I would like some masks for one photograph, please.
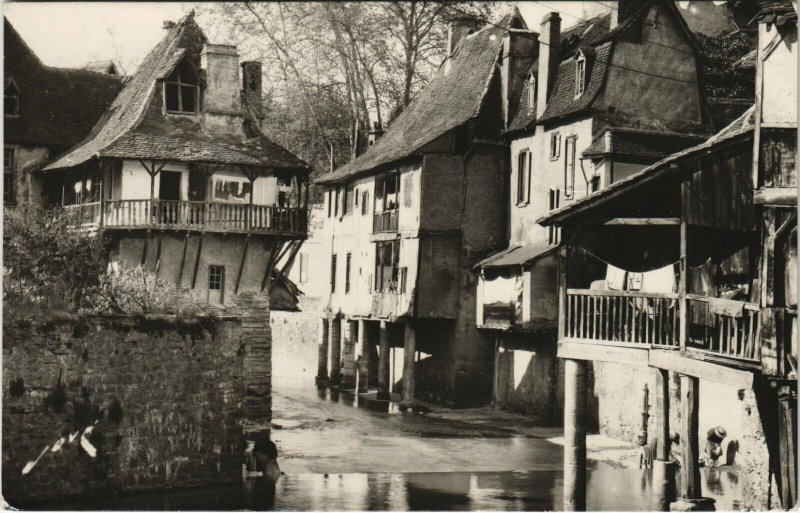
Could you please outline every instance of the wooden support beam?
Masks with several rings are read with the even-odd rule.
[[[282,241],[272,241],[269,243],[270,249],[270,254],[268,258],[266,268],[262,279],[261,290],[262,292],[266,289],[270,282],[270,278],[274,267],[275,257],[276,253],[280,250],[280,248],[283,243]]]
[[[183,246],[181,263],[178,277],[177,282],[177,286],[180,288],[182,281],[183,272],[184,270],[187,251],[189,236],[189,231],[187,231],[185,235]]]
[[[669,434],[670,430],[669,418],[670,414],[669,385],[669,371],[662,369],[653,369],[656,377],[656,388],[655,392],[656,400],[656,425],[657,445],[655,459],[666,462],[670,460],[670,438]]]
[[[198,241],[198,248],[196,254],[195,262],[192,280],[192,289],[194,289],[196,285],[196,281],[199,265],[201,254],[203,242],[203,232],[201,232]]]
[[[248,233],[245,239],[245,246],[243,251],[241,260],[237,275],[236,283],[235,288],[235,292],[237,295],[239,290],[240,282],[243,272],[249,247],[250,239],[250,234]]]
[[[682,462],[680,467],[681,487],[679,495],[684,499],[700,499],[702,496],[699,464],[698,466],[699,450],[699,441],[698,437],[699,423],[699,378],[690,376],[681,375],[681,389],[680,393],[681,403],[681,424],[680,435]]]
[[[798,192],[797,188],[769,188],[765,187],[754,192],[753,199],[753,203],[757,205],[791,206],[797,206],[798,200]]]
[[[388,323],[385,321],[380,321],[379,342],[378,386],[377,399],[382,400],[389,400],[391,383],[390,382],[390,342],[388,328]]]
[[[567,277],[567,268],[570,255],[569,246],[563,245],[559,248],[558,269],[558,341],[564,340],[566,333],[566,299]]]
[[[328,380],[328,360],[329,338],[329,319],[322,319],[320,334],[320,341],[318,349],[318,368],[316,378],[316,384],[327,384]]]
[[[661,218],[651,217],[646,218],[601,218],[584,220],[580,222],[585,225],[602,226],[615,226],[619,225],[624,226],[676,226],[680,224],[680,218],[671,218],[665,217]]]
[[[150,230],[148,229],[146,233],[140,265],[144,268],[146,262],[148,250],[150,235]]]
[[[653,349],[649,351],[649,360],[648,364],[652,367],[668,370],[681,374],[699,378],[733,387],[749,389],[753,386],[753,371],[732,368],[719,364],[686,357],[674,351]]]
[[[684,351],[686,347],[688,336],[688,314],[687,310],[688,304],[686,297],[687,287],[688,261],[688,226],[684,215],[682,217],[680,227],[680,258],[679,262],[680,270],[680,274],[678,290],[679,322],[679,340],[680,350]]]
[[[156,256],[155,271],[157,277],[159,272],[160,266],[160,261],[164,232],[159,230],[158,237],[157,252]]]
[[[415,397],[415,364],[416,342],[416,333],[413,325],[407,320],[404,327],[404,354],[403,377],[401,409],[413,408]]]
[[[564,511],[586,511],[586,365],[586,361],[567,359],[564,362],[564,377],[565,381],[564,396],[564,445],[563,452]]]

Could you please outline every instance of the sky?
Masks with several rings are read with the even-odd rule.
[[[176,21],[196,6],[195,2],[59,2],[26,3],[5,2],[3,6],[4,14],[26,42],[46,65],[61,67],[82,67],[88,62],[100,60],[112,60],[120,66],[125,74],[132,74],[150,49],[165,35],[162,26],[164,20]],[[544,15],[551,11],[561,11],[562,29],[573,25],[586,14],[585,7],[590,11],[601,7],[597,2],[549,1],[543,2],[519,2],[518,6],[529,27],[537,31]],[[213,27],[202,27],[213,42]]]

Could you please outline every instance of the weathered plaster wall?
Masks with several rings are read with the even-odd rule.
[[[188,292],[199,301],[208,301],[208,278],[209,266],[224,266],[224,303],[230,305],[235,301],[237,278],[239,274],[246,243],[246,236],[233,234],[226,235],[209,233],[203,234],[194,233],[188,234],[170,231],[154,232],[149,235],[140,231],[113,234],[117,239],[117,247],[112,253],[112,258],[129,267],[140,265],[142,261],[142,256],[146,249],[145,265],[147,270],[156,272],[158,276],[179,286]],[[239,293],[249,290],[260,291],[261,285],[269,258],[268,238],[252,236],[249,243],[239,286]],[[194,289],[192,283],[196,262],[197,264],[197,275]],[[159,238],[162,242],[159,258]],[[196,259],[199,250],[201,259]]]
[[[739,443],[740,451],[735,462],[741,467],[743,507],[765,510],[768,485],[768,468],[769,456],[753,389],[742,389],[701,379],[699,395],[699,435],[701,456],[704,450],[706,435],[709,429],[718,426],[724,427],[728,434],[723,444],[723,451],[727,451],[727,444],[734,440]],[[655,389],[656,383],[655,372],[652,368],[611,363],[593,362],[594,388],[590,393],[593,398],[590,403],[597,415],[600,434],[635,443],[641,428],[643,389],[646,383],[649,390],[650,416],[648,420],[648,437],[654,437],[656,428]],[[680,431],[679,379],[676,374],[670,372],[670,431]]]
[[[63,320],[34,319],[25,323],[3,322],[3,496],[14,507],[38,499],[240,481],[242,458],[243,353],[248,352],[244,329],[239,319],[193,324],[150,319],[79,317]],[[98,451],[94,459],[79,445],[80,437],[53,453],[49,448],[29,474],[21,475],[24,466],[63,437],[94,425],[88,440]]]
[[[772,24],[759,23],[759,54],[763,61],[763,76],[758,87],[762,89],[762,126],[781,126],[797,128],[797,88],[796,84],[797,70],[797,27],[789,23],[780,28]]]
[[[270,318],[273,341],[272,355],[273,363],[273,376],[281,378],[299,378],[313,380],[316,374],[318,358],[318,348],[322,318],[321,304],[319,299],[305,296],[301,296],[298,307],[301,311],[293,312],[272,310]]]

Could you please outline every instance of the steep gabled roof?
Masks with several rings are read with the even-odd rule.
[[[45,168],[49,170],[76,166],[96,157],[106,157],[247,165],[289,169],[310,169],[307,164],[282,147],[268,139],[250,120],[246,121],[246,137],[219,129],[212,130],[203,123],[196,123],[183,119],[162,116],[158,105],[153,105],[153,100],[161,95],[157,89],[158,81],[166,77],[184,58],[198,70],[200,52],[207,41],[192,12],[173,26],[164,38],[149,53],[114,102],[95,126],[89,136],[76,147]]]
[[[19,91],[19,116],[4,116],[4,139],[6,143],[49,147],[61,151],[81,141],[89,132],[123,87],[123,81],[118,77],[84,70],[57,68],[44,65],[29,47],[8,20],[4,18],[4,74],[6,80],[13,79]]]
[[[491,81],[495,74],[506,28],[526,28],[519,12],[515,11],[495,25],[488,25],[476,32],[465,37],[459,44],[450,58],[449,66],[443,64],[435,76],[391,125],[383,136],[363,154],[330,174],[318,180],[317,183],[335,183],[369,172],[379,166],[401,160],[413,155],[426,145],[477,116],[480,112]]]
[[[632,193],[643,184],[675,172],[679,169],[670,165],[683,159],[701,152],[712,150],[716,147],[752,133],[754,126],[754,120],[755,106],[743,113],[739,118],[703,143],[673,154],[666,158],[630,176],[592,194],[561,208],[557,209],[538,219],[537,223],[545,226],[559,224],[575,215],[597,207],[615,198]]]
[[[612,156],[639,159],[652,162],[705,140],[707,136],[696,134],[691,134],[645,130],[636,130],[625,128],[608,128],[595,137],[591,145],[580,154],[585,158],[594,158]]]

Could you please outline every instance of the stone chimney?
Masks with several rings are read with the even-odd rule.
[[[449,25],[447,45],[447,57],[450,57],[458,44],[464,37],[478,30],[480,22],[473,18],[464,17],[452,19]]]
[[[522,92],[527,80],[527,73],[536,56],[538,41],[538,35],[532,31],[517,29],[509,29],[503,40],[501,67],[501,84],[504,127],[508,127],[515,112],[518,107]]]
[[[538,65],[536,110],[537,118],[542,116],[546,108],[554,83],[560,62],[559,55],[561,20],[558,13],[552,12],[543,17],[539,38],[539,58]]]
[[[241,95],[239,87],[239,57],[236,47],[231,45],[211,44],[206,44],[201,53],[201,67],[206,71],[206,87],[203,104],[206,112],[211,113],[237,115],[241,115]]]
[[[247,61],[241,63],[242,73],[242,99],[259,119],[263,119],[263,104],[262,95],[263,91],[262,80],[262,63],[257,61]]]
[[[616,9],[611,8],[611,16],[610,29],[613,30],[623,23],[644,3],[639,0],[618,0]]]
[[[372,146],[383,134],[383,130],[381,126],[378,122],[373,122],[373,127],[368,133],[368,146]]]

